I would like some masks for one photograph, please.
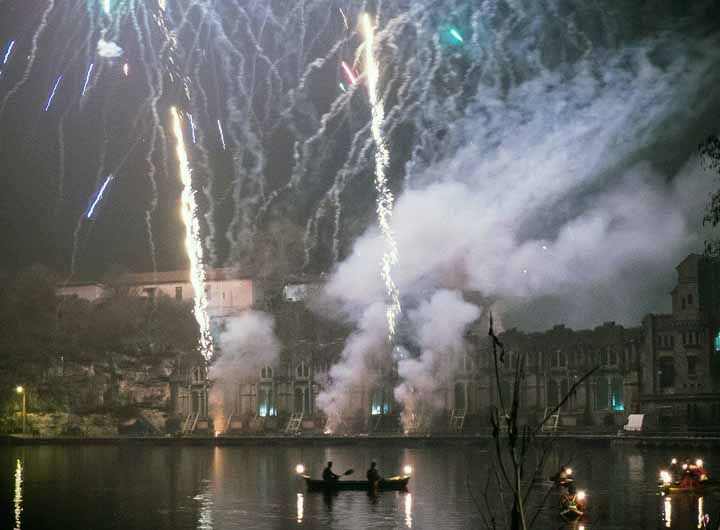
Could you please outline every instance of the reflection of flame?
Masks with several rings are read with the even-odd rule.
[[[412,494],[407,493],[405,497],[405,523],[408,528],[412,528]]]
[[[296,502],[297,510],[297,523],[302,523],[304,515],[304,497],[302,493],[298,493],[297,496],[297,504]]]
[[[665,497],[664,504],[664,513],[665,525],[667,528],[671,528],[672,512],[671,497]]]
[[[700,529],[705,527],[704,522],[705,524],[704,505],[704,501],[703,497],[699,497],[698,502],[698,523],[697,528]]]
[[[21,526],[21,514],[23,510],[22,505],[22,490],[23,476],[22,478],[23,469],[21,460],[17,459],[16,463],[14,495],[14,508],[15,526],[14,530],[20,530]]]

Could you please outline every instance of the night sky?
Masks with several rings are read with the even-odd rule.
[[[181,108],[209,264],[264,268],[260,255],[276,258],[271,241],[285,237],[293,242],[293,272],[331,271],[341,262],[359,278],[379,276],[372,240],[375,236],[374,146],[358,19],[365,10],[377,15],[379,80],[385,115],[383,130],[390,154],[387,178],[397,198],[398,280],[405,294],[449,286],[477,289],[515,306],[518,299],[548,305],[552,318],[576,311],[566,305],[568,295],[603,297],[609,284],[646,282],[632,292],[644,311],[668,297],[674,266],[686,252],[702,250],[699,213],[712,183],[697,167],[696,144],[717,130],[720,106],[716,88],[720,69],[720,6],[715,2],[672,3],[664,2],[547,2],[522,8],[514,3],[451,1],[381,2],[318,1],[168,0],[164,10],[156,0],[111,0],[107,12],[103,1],[51,1],[0,0],[0,50],[16,41],[0,76],[0,214],[1,268],[10,271],[40,262],[73,279],[97,278],[114,263],[136,270],[187,268],[178,209],[180,189],[168,108]],[[432,215],[422,197],[441,197],[449,182],[465,187],[466,193],[450,194],[437,209],[465,216],[465,224],[440,216],[447,233],[412,232]],[[420,248],[452,240],[459,237],[447,260],[431,266]],[[623,218],[623,212],[664,209],[674,225]],[[109,174],[115,176],[91,220],[84,216],[95,193]],[[505,288],[498,278],[499,262],[519,274],[507,284],[529,283],[524,289]],[[615,257],[600,267],[587,266],[604,247]],[[63,76],[48,112],[43,111],[58,75]],[[546,250],[556,257],[547,268],[537,262]],[[504,257],[478,258],[479,249],[502,252]],[[341,65],[344,60],[358,79],[352,85]],[[614,312],[628,300],[601,301]],[[80,96],[90,63],[94,67],[84,96]],[[527,198],[521,203],[507,202],[504,193]],[[193,145],[189,114],[193,116],[196,140]],[[377,281],[366,292],[377,295]],[[604,228],[591,228],[596,217]]]

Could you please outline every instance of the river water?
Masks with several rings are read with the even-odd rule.
[[[338,447],[161,447],[142,445],[110,446],[33,446],[0,448],[0,501],[3,507],[0,528],[36,530],[60,529],[97,530],[115,529],[202,530],[249,529],[457,529],[484,528],[475,499],[482,497],[489,453],[481,447],[447,445],[424,448]],[[554,466],[566,458],[571,464],[579,486],[589,492],[589,510],[582,524],[585,529],[696,529],[704,513],[712,519],[709,528],[718,529],[719,495],[707,493],[703,498],[661,498],[654,487],[658,471],[674,454],[663,450],[617,449],[604,445],[572,444],[556,449],[551,457]],[[374,499],[362,492],[341,492],[334,496],[306,492],[301,480],[293,476],[293,467],[302,462],[311,473],[319,475],[326,460],[333,460],[336,471],[354,468],[360,477],[373,459],[386,477],[400,472],[406,464],[414,468],[408,493],[388,492]],[[535,529],[566,528],[558,518],[558,496],[550,495],[546,508],[538,518]],[[709,469],[720,473],[720,459],[714,466],[711,451],[675,451],[675,455],[706,458]],[[494,505],[500,495],[492,484],[488,497]],[[548,486],[538,482],[537,493],[543,496]]]

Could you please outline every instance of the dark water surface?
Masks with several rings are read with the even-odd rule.
[[[473,471],[474,493],[479,496],[483,487],[488,451],[478,447],[446,446],[427,448],[329,447],[162,447],[123,445],[119,446],[41,446],[0,448],[0,501],[3,507],[0,528],[35,530],[60,529],[96,530],[173,529],[364,529],[375,528],[454,529],[483,528],[482,521],[467,486],[467,471]],[[703,499],[675,497],[668,502],[657,494],[654,484],[660,467],[674,455],[706,458],[710,470],[720,475],[720,457],[713,463],[712,452],[614,449],[604,445],[573,444],[564,447],[551,457],[557,466],[561,453],[571,459],[579,485],[588,490],[591,509],[582,524],[585,529],[698,529],[699,507],[712,518],[709,528],[718,528],[719,495],[707,493]],[[408,493],[384,493],[374,500],[362,492],[342,492],[332,497],[307,492],[300,480],[291,476],[295,465],[301,462],[319,476],[324,461],[332,459],[340,472],[352,467],[360,477],[373,458],[385,476],[399,473],[405,464],[415,468]],[[557,518],[557,495],[550,495],[547,510],[539,518],[535,529],[565,528]],[[663,516],[670,508],[670,522]],[[491,501],[500,496],[493,490]]]

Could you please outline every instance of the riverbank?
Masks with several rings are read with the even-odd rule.
[[[128,436],[94,437],[78,436],[46,437],[15,435],[7,435],[0,437],[0,443],[4,445],[116,445],[123,444],[173,446],[259,446],[263,445],[287,447],[300,446],[380,446],[417,447],[439,445],[485,445],[491,441],[491,434],[477,434],[471,435],[453,434],[413,435],[383,434],[344,436],[312,435],[287,436],[277,435],[209,436]],[[539,433],[538,439],[547,440],[609,444],[615,446],[659,447],[720,447],[720,432],[700,435],[690,434],[629,434],[589,433]]]

